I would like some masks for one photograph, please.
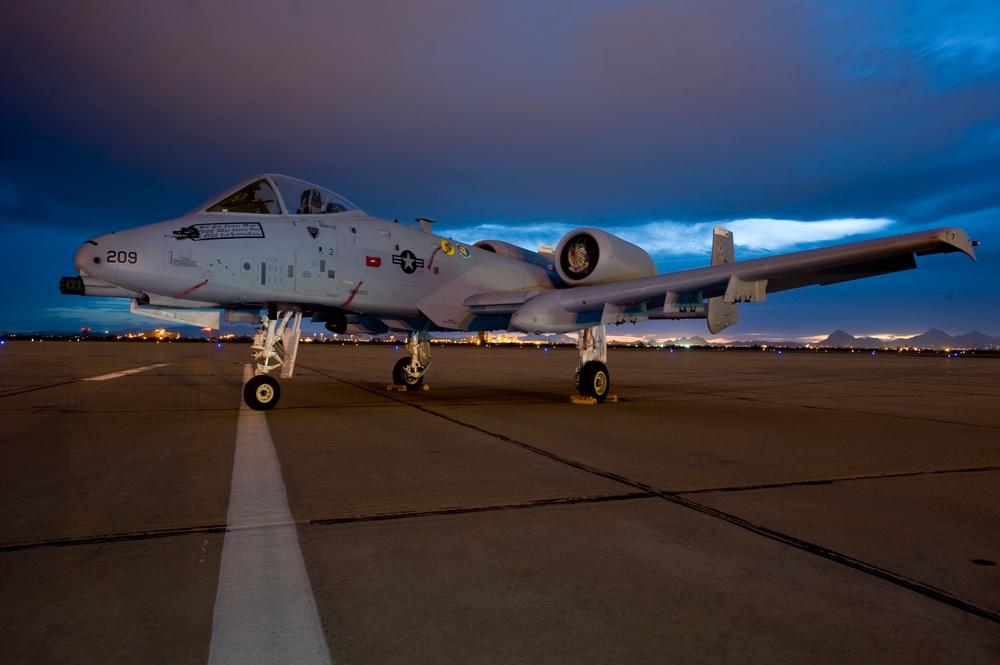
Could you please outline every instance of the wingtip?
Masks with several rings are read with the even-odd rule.
[[[941,230],[941,239],[947,244],[954,248],[954,251],[960,251],[976,262],[977,258],[973,248],[980,245],[979,241],[975,241],[971,240],[966,232],[960,228],[947,228]]]

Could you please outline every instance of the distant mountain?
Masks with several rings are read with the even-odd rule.
[[[650,346],[698,347],[708,347],[719,346],[720,343],[707,340],[701,336],[695,335],[689,337],[675,338],[652,335],[648,335],[639,339],[640,342]]]
[[[844,348],[864,348],[868,349],[908,347],[922,349],[1000,349],[1000,338],[993,338],[978,332],[974,332],[954,337],[938,329],[931,329],[925,333],[908,338],[900,338],[892,340],[885,340],[869,337],[855,337],[839,329],[832,333],[825,339],[817,343],[817,347]]]
[[[953,344],[958,348],[993,349],[1000,348],[1000,337],[993,338],[977,331],[961,335],[955,336]]]
[[[911,346],[918,348],[950,348],[954,343],[954,338],[950,335],[938,329],[931,329],[924,333],[908,339],[907,343]]]
[[[710,346],[710,343],[702,337],[695,335],[696,336],[682,338],[666,342],[671,345],[682,347],[701,347]]]
[[[969,333],[953,337],[942,331],[936,329],[932,329],[922,335],[918,335],[908,340],[909,345],[915,347],[941,349],[945,348],[962,349],[1000,349],[1000,338],[993,338],[978,332]]]
[[[859,346],[858,339],[842,330],[837,329],[825,339],[817,343],[817,346],[823,347],[844,348],[850,348]]]
[[[839,329],[823,340],[817,343],[816,346],[834,348],[890,348],[895,346],[895,342],[872,337],[856,337]]]
[[[770,347],[793,348],[802,347],[806,345],[801,342],[797,341],[774,339],[760,339],[756,340],[738,340],[723,344],[723,346],[738,348],[754,348],[766,346]]]

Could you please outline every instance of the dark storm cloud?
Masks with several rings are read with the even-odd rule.
[[[463,225],[562,223],[637,227],[668,220],[684,225],[753,218],[797,220],[883,219],[926,227],[957,217],[978,222],[1000,207],[1000,10],[992,3],[745,2],[573,1],[476,2],[439,0],[350,2],[41,2],[8,7],[0,31],[0,224],[49,224],[93,233],[180,215],[207,197],[254,172],[283,171],[330,186],[375,215],[404,219],[429,214],[459,234]]]
[[[918,174],[934,177],[934,163],[974,138],[984,154],[998,142],[994,135],[969,137],[970,126],[997,122],[996,72],[984,83],[955,61],[973,57],[952,55],[961,36],[917,39],[937,18],[890,9],[881,14],[837,3],[731,3],[471,3],[465,2],[267,3],[42,4],[23,17],[4,49],[7,61],[24,64],[3,80],[16,108],[82,152],[197,181],[224,170],[218,188],[251,167],[306,170],[359,198],[386,196],[407,207],[421,203],[451,214],[585,217],[655,215],[700,219],[791,211],[806,217],[873,215],[846,202],[855,191],[883,215],[906,202],[910,164],[930,161]],[[972,183],[995,174],[976,171]]]

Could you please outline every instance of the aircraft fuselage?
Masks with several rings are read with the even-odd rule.
[[[406,328],[469,330],[476,319],[462,303],[469,297],[503,284],[508,291],[550,290],[558,279],[552,267],[508,258],[475,246],[456,242],[418,228],[370,216],[357,210],[325,215],[270,215],[200,212],[169,221],[100,236],[81,246],[74,261],[80,273],[144,295],[150,304],[203,303],[205,307],[264,307],[321,309],[391,320]]]

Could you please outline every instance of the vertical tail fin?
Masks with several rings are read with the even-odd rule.
[[[710,332],[714,334],[739,321],[737,303],[726,302],[724,295],[707,299],[707,321]],[[711,266],[721,265],[735,262],[734,244],[731,232],[720,226],[714,227],[711,260]]]
[[[730,231],[720,226],[714,227],[711,266],[735,262],[733,237]]]
[[[744,281],[734,272],[730,274],[725,295],[708,298],[707,309],[708,329],[714,334],[738,322],[738,304],[744,302],[761,302],[765,300],[768,280]],[[714,232],[711,266],[735,263],[733,236],[729,231],[721,227],[716,227]]]

